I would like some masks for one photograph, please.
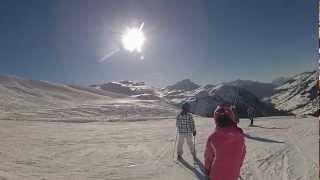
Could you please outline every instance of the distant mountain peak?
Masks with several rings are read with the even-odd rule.
[[[223,84],[230,85],[231,85],[243,88],[254,94],[258,97],[260,98],[269,97],[273,94],[273,91],[276,86],[274,84],[250,80],[241,80],[239,79],[231,82],[225,83]]]
[[[146,83],[144,82],[138,81],[123,80],[119,81],[115,81],[102,84],[91,85],[91,87],[93,87],[97,89],[121,94],[134,97],[145,98],[149,98],[159,99],[159,97],[156,97],[158,94],[157,90],[154,88],[150,86],[146,85]]]
[[[176,82],[174,85],[167,86],[167,88],[165,89],[172,90],[178,90],[189,91],[194,90],[200,87],[201,86],[193,82],[189,79],[184,79],[184,80]]]

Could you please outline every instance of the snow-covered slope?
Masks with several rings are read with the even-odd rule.
[[[178,164],[173,161],[175,134],[175,119],[168,119],[159,121],[127,122],[98,122],[86,124],[80,123],[52,123],[40,122],[0,121],[0,179],[7,180],[32,180],[36,179],[57,180],[83,179],[100,180],[104,179],[117,180],[192,180],[206,180],[201,169],[193,169],[193,160],[185,143],[183,157],[186,161],[185,165]],[[240,119],[240,125],[243,129],[246,137],[246,155],[241,171],[242,180],[319,180],[319,147],[315,144],[319,144],[318,133],[319,121],[315,116],[302,119],[291,117],[264,117],[255,121],[256,127],[248,127],[249,122],[245,119]],[[203,166],[204,150],[208,136],[213,132],[215,126],[209,118],[194,117],[197,129],[196,144],[196,153]]]
[[[155,100],[142,100],[131,98],[120,94],[88,87],[76,86],[72,85],[72,86],[56,83],[26,79],[10,76],[0,76],[0,119],[31,120],[56,121],[58,116],[60,121],[79,121],[83,122],[94,121],[121,120],[138,119],[157,116],[161,116],[163,117],[175,115],[175,109],[167,103]]]
[[[307,72],[296,75],[288,80],[286,83],[281,86],[276,88],[274,95],[270,99],[272,103],[278,109],[288,111],[298,115],[309,114],[314,114],[319,108],[319,98],[317,94],[317,87],[318,73],[315,71],[311,72]]]
[[[102,98],[107,98],[107,96],[101,96],[97,94],[70,87],[71,86],[55,83],[51,83],[43,81],[38,81],[26,79],[21,78],[12,76],[0,76],[0,103],[2,106],[11,107],[15,109],[19,109],[26,110],[33,107],[56,106],[74,103],[81,102],[85,102],[88,100],[96,100]]]

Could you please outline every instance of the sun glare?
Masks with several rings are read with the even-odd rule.
[[[135,52],[133,51],[140,52],[141,52],[145,39],[145,38],[144,34],[141,28],[139,29],[135,28],[131,28],[127,30],[122,37],[122,42],[124,49],[129,51],[130,52]]]

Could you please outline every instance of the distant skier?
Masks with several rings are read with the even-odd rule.
[[[194,160],[196,157],[194,146],[192,139],[192,136],[196,136],[196,132],[195,125],[193,118],[190,112],[190,106],[188,103],[184,103],[182,107],[182,110],[176,119],[176,126],[179,138],[178,137],[177,154],[178,160],[182,158],[183,150],[183,145],[185,140],[186,140],[189,147],[191,153],[192,153]]]
[[[205,161],[205,169],[208,176],[210,180],[237,180],[240,176],[240,169],[242,165],[246,153],[246,149],[244,137],[242,129],[238,127],[236,122],[235,115],[231,108],[227,106],[218,106],[214,113],[214,118],[216,126],[215,130],[208,138],[206,146],[204,155]]]
[[[239,116],[235,105],[232,105],[231,108],[233,112],[235,117],[235,120],[238,124],[240,121]]]
[[[248,117],[250,120],[250,126],[253,126],[253,121],[255,114],[255,109],[251,106],[249,106],[247,110]]]

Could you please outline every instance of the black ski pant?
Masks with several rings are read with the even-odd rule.
[[[253,125],[253,115],[250,114],[248,115],[250,120],[250,125]]]

